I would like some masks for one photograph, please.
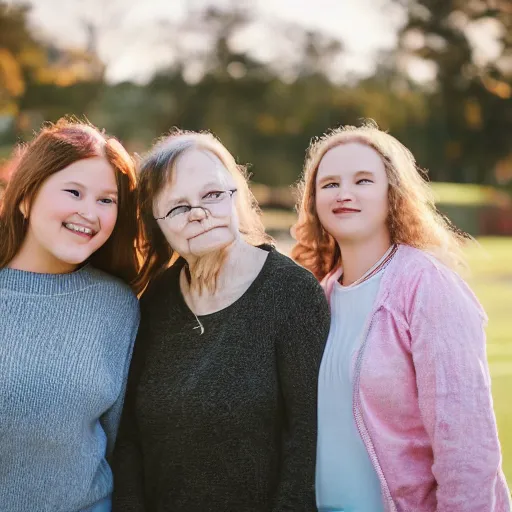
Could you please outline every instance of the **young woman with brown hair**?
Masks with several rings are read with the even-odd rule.
[[[465,238],[436,211],[430,188],[418,171],[412,154],[395,138],[370,124],[358,128],[349,126],[329,132],[311,144],[305,166],[293,257],[322,281],[331,306],[331,327],[319,374],[319,425],[316,482],[319,511],[396,512],[510,512],[509,494],[501,466],[501,454],[492,402],[484,336],[485,312],[458,273],[464,263],[461,251]]]
[[[128,367],[139,320],[137,297],[131,288],[138,271],[136,252],[137,232],[134,164],[118,141],[103,134],[92,126],[74,121],[61,120],[56,125],[46,125],[24,149],[5,190],[0,213],[0,509],[11,512],[42,511],[74,511],[103,512],[111,509],[112,476],[108,461],[112,452],[120,416]]]

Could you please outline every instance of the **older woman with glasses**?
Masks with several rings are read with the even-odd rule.
[[[139,281],[149,284],[141,300],[142,319],[129,378],[127,396],[115,453],[114,470],[115,484],[114,511],[227,512],[316,511],[314,489],[317,381],[319,366],[330,323],[327,301],[314,276],[275,250],[262,225],[259,210],[248,186],[245,174],[225,147],[210,134],[176,131],[155,146],[141,164],[139,206],[147,241],[146,254]]]

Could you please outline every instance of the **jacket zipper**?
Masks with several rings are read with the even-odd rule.
[[[391,495],[388,484],[385,477],[379,462],[374,446],[360,410],[360,397],[359,393],[360,383],[360,375],[363,357],[367,342],[369,332],[372,326],[374,317],[379,308],[373,311],[364,331],[363,342],[357,356],[354,375],[353,394],[353,413],[358,431],[368,452],[370,459],[382,485],[385,495],[387,501],[391,512],[398,512]]]

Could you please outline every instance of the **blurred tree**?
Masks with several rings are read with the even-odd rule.
[[[30,76],[46,65],[46,57],[43,47],[32,35],[27,25],[27,14],[30,8],[26,6],[14,6],[2,0],[0,4],[0,114],[16,115],[18,111],[18,100],[25,93]]]
[[[13,119],[12,128],[7,134],[6,138],[11,141],[20,136],[29,135],[43,120],[54,120],[68,113],[83,114],[102,87],[104,66],[95,55],[85,50],[75,49],[64,49],[36,38],[29,27],[28,20],[29,6],[0,2],[0,113]]]
[[[434,178],[455,181],[493,182],[495,178],[493,171],[497,163],[512,153],[512,140],[510,136],[512,125],[512,25],[512,4],[507,0],[396,0],[408,10],[408,21],[401,31],[399,56],[421,58],[422,62],[431,64],[435,75],[435,90],[427,94],[430,114],[425,133],[430,143],[430,150],[425,162]],[[482,47],[482,40],[491,41]],[[404,63],[409,64],[407,57]]]

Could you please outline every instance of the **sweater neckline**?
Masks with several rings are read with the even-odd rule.
[[[89,286],[93,283],[94,269],[89,263],[71,273],[57,274],[39,273],[16,269],[8,268],[0,269],[0,290],[6,290],[22,294],[33,295],[42,295],[49,296],[66,294],[76,292]]]
[[[188,314],[198,319],[205,320],[226,314],[232,309],[240,305],[245,299],[256,291],[266,279],[274,260],[276,256],[276,249],[272,246],[268,244],[261,244],[258,248],[265,250],[269,253],[260,271],[244,293],[232,303],[221,309],[204,315],[195,315],[186,302],[180,287],[179,278],[181,271],[181,265],[177,273],[177,294],[180,305]]]

